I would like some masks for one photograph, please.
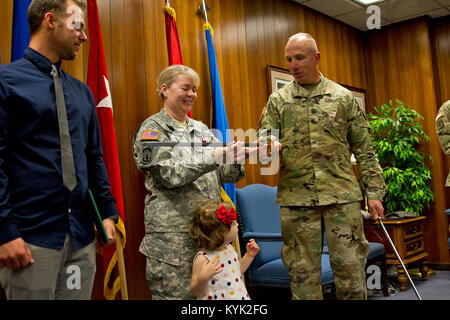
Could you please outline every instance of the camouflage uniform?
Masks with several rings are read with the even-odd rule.
[[[150,147],[148,143],[144,138],[148,132],[160,132],[157,141],[196,142],[204,142],[218,141],[205,124],[186,117],[186,126],[174,120],[162,109],[159,113],[152,115],[143,122],[137,132],[134,139],[134,156],[138,169],[146,173],[145,186],[149,192],[145,199],[145,235],[140,246],[140,250],[147,258],[146,276],[154,299],[195,299],[189,289],[192,270],[192,261],[197,249],[193,241],[188,234],[188,228],[192,213],[199,199],[220,199],[220,186],[224,183],[232,183],[244,178],[244,169],[242,165],[216,165],[211,157],[212,148],[193,147]]]
[[[441,147],[445,154],[450,157],[450,100],[447,100],[440,108],[436,120],[436,127],[437,133]],[[450,172],[445,183],[445,187],[450,187]]]
[[[373,151],[369,134],[370,126],[364,114],[350,92],[346,89],[321,75],[320,82],[309,91],[294,81],[273,93],[263,111],[258,128],[262,136],[270,129],[278,129],[282,146],[280,175],[277,202],[281,207],[281,222],[283,238],[282,259],[289,270],[291,281],[291,288],[294,299],[322,299],[320,282],[321,275],[320,258],[322,243],[322,219],[325,227],[330,251],[330,258],[335,278],[338,299],[366,299],[366,292],[364,268],[368,251],[368,243],[364,235],[359,201],[362,200],[362,195],[350,161],[350,151],[355,155],[362,181],[369,199],[382,200],[385,192],[385,186],[382,170]]]

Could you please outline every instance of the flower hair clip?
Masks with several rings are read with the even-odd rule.
[[[233,208],[227,211],[227,210],[224,205],[221,205],[216,211],[217,216],[222,224],[232,225],[233,221],[237,219],[237,213],[235,209]]]

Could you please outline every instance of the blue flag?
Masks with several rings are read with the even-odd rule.
[[[25,50],[28,46],[30,39],[29,27],[27,19],[27,10],[30,4],[31,0],[14,0],[13,15],[12,43],[11,52],[11,62],[19,59],[23,58]]]
[[[205,30],[208,52],[210,73],[212,92],[213,112],[212,127],[218,130],[222,133],[222,142],[231,142],[228,123],[225,106],[222,92],[220,79],[211,33],[209,29]],[[235,203],[236,198],[235,193],[235,183],[228,183],[223,185],[224,190],[232,202]]]

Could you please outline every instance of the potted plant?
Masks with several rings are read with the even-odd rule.
[[[420,215],[424,208],[428,208],[431,201],[434,201],[434,194],[430,188],[431,172],[425,163],[426,157],[432,162],[432,157],[417,149],[418,145],[423,141],[431,140],[423,130],[420,122],[423,118],[419,113],[412,109],[404,102],[397,100],[395,106],[391,99],[388,104],[383,104],[380,108],[375,107],[376,114],[369,113],[368,118],[372,128],[371,135],[374,148],[383,171],[387,190],[384,200],[386,212],[405,211]]]

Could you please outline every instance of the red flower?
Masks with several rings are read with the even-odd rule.
[[[237,219],[237,214],[235,209],[233,208],[227,211],[227,210],[224,205],[221,205],[216,211],[217,216],[222,224],[226,224],[230,225],[234,222],[233,221]]]

